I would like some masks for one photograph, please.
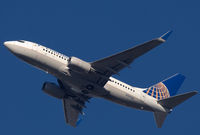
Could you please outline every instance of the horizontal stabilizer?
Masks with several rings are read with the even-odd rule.
[[[196,91],[191,91],[193,92],[190,92],[174,96],[172,96],[168,98],[161,100],[158,101],[158,103],[162,105],[162,106],[167,108],[170,109],[174,108],[175,107],[186,100],[195,95],[199,92]]]
[[[167,113],[163,112],[154,112],[154,118],[156,122],[158,128],[161,128],[163,124],[165,119],[166,119]]]

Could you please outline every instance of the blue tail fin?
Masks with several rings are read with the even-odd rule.
[[[185,78],[183,75],[179,74],[176,74],[172,76],[167,79],[152,86],[143,91],[145,93],[159,100],[167,98],[176,94],[178,90],[183,82]]]

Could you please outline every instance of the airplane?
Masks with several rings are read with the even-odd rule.
[[[79,116],[84,115],[83,109],[86,108],[86,102],[90,102],[90,98],[102,98],[124,106],[146,111],[153,112],[156,124],[158,128],[161,128],[167,115],[172,112],[172,109],[184,101],[197,94],[197,91],[193,91],[182,94],[176,95],[177,92],[186,77],[178,73],[152,86],[145,88],[140,88],[134,87],[112,77],[112,75],[119,74],[120,71],[126,67],[130,67],[131,63],[140,56],[146,53],[152,49],[158,46],[166,41],[172,32],[173,31],[169,31],[157,39],[156,38],[126,50],[93,62],[88,62],[73,56],[69,57],[56,51],[36,43],[24,40],[12,41],[8,41],[4,42],[4,46],[13,54],[20,59],[41,70],[52,75],[57,78],[57,84],[52,82],[43,82],[42,90],[49,95],[62,100],[64,108],[65,119],[67,123],[73,127],[76,127],[80,121]]]

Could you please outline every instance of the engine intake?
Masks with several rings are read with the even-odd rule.
[[[76,57],[71,57],[70,59],[69,57],[68,63],[68,67],[73,71],[75,71],[81,73],[88,73],[91,69],[91,64],[80,59]]]
[[[45,82],[43,85],[42,90],[49,95],[57,98],[61,99],[65,96],[66,92],[65,89],[61,89],[59,86],[54,83],[49,82]]]

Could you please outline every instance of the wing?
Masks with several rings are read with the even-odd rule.
[[[89,99],[92,98],[85,95],[77,93],[71,90],[71,89],[67,84],[62,81],[58,79],[57,80],[57,81],[59,85],[59,87],[66,90],[67,91],[66,94],[62,100],[63,100],[64,113],[66,122],[67,123],[72,126],[75,127],[76,127],[79,121],[79,114],[83,114],[83,108],[87,107],[85,106],[85,102],[89,102]]]
[[[66,96],[63,100],[64,113],[66,122],[67,123],[72,126],[75,127],[76,127],[79,121],[79,114],[80,114],[84,115],[83,110],[82,112],[83,108],[86,108],[85,103],[85,102],[89,102],[90,97],[85,96],[83,95],[77,94],[73,94],[73,96],[72,96],[71,92],[68,96],[67,94]]]
[[[82,115],[82,111],[83,107],[80,106],[77,102],[72,99],[68,99],[70,98],[66,99],[63,99],[64,112],[66,121],[68,124],[74,127],[76,127],[80,112]]]
[[[104,79],[109,77],[114,74],[118,74],[120,70],[130,65],[135,59],[151,50],[152,49],[158,46],[162,43],[164,43],[172,32],[173,31],[169,31],[162,36],[160,37],[136,46],[127,50],[121,52],[111,56],[101,59],[91,63],[92,66],[97,73],[101,74],[102,78],[101,85],[104,85],[108,80]]]

